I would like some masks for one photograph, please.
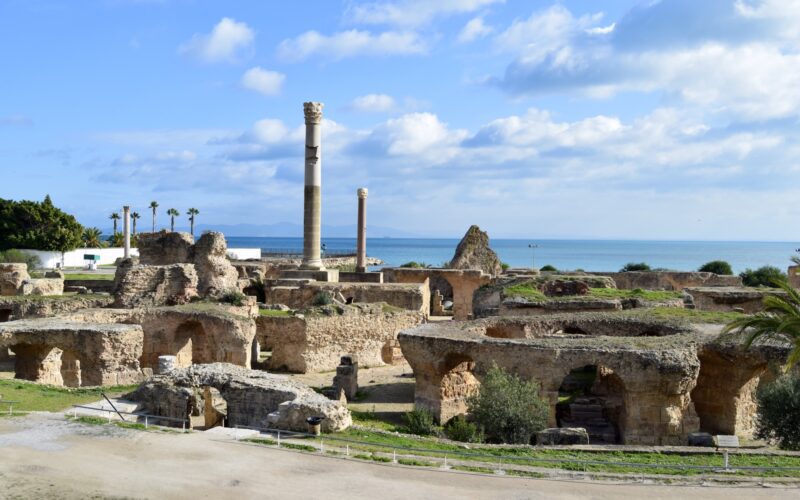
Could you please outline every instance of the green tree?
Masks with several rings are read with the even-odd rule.
[[[736,331],[740,332],[749,331],[749,335],[744,345],[748,347],[759,338],[775,338],[789,341],[794,345],[787,360],[786,369],[790,368],[800,357],[800,293],[796,290],[784,279],[777,279],[771,282],[785,293],[780,295],[768,295],[763,299],[764,310],[755,314],[739,318],[726,325],[724,332]]]
[[[76,248],[82,244],[82,238],[83,228],[72,215],[67,214],[54,206],[50,197],[46,196],[42,202],[24,200],[20,201],[9,200],[0,198],[0,250],[5,250],[13,248],[65,252]]]
[[[755,438],[776,441],[781,449],[800,450],[800,377],[796,374],[786,374],[772,383],[768,384],[757,392],[756,398],[758,419],[757,417]]]
[[[171,231],[174,232],[175,218],[176,217],[180,215],[180,214],[178,210],[174,208],[169,208],[166,213],[170,216]]]
[[[785,280],[786,276],[779,268],[766,265],[754,270],[748,268],[739,275],[742,279],[742,281],[745,286],[756,287],[769,287],[773,285],[775,281]]]
[[[114,212],[109,217],[113,222],[113,234],[116,234],[118,231],[118,222],[121,218],[119,214],[120,213]]]
[[[120,232],[116,232],[108,238],[108,242],[111,247],[124,247],[124,234]]]
[[[728,262],[720,260],[715,260],[706,263],[697,270],[700,272],[708,272],[713,273],[719,275],[733,275],[733,271],[732,268]]]
[[[488,440],[506,443],[528,444],[536,433],[545,428],[549,413],[549,404],[539,396],[538,386],[535,382],[522,380],[515,375],[510,374],[495,364],[486,374],[477,393],[468,398],[467,403],[470,414],[477,425],[481,427]]]
[[[156,212],[159,205],[157,201],[151,201],[149,205],[149,209],[150,207],[152,211],[152,232],[155,232],[156,224]]]
[[[135,211],[131,213],[132,225],[132,234],[134,237],[137,233],[137,221],[142,217],[139,213]]]
[[[651,269],[647,263],[643,262],[637,263],[631,262],[626,264],[623,268],[621,268],[620,272],[645,271],[650,271]]]
[[[195,217],[200,213],[198,209],[192,207],[187,210],[187,215],[189,216],[190,226],[190,231],[193,237],[194,235],[194,229]]]
[[[101,247],[101,239],[102,233],[100,229],[95,227],[85,228],[82,237],[83,243],[86,247],[93,248],[97,248]]]

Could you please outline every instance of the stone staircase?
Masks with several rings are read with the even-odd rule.
[[[617,434],[615,428],[603,413],[604,402],[603,398],[595,397],[577,397],[575,401],[569,404],[569,415],[561,419],[561,427],[578,427],[585,428],[589,436],[589,440],[590,444],[614,444],[618,442]]]

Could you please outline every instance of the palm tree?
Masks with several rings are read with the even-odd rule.
[[[85,228],[82,237],[84,243],[86,247],[93,248],[97,248],[101,247],[101,237],[102,233],[100,229],[95,227]]]
[[[133,236],[135,236],[137,232],[137,220],[141,218],[140,214],[139,213],[135,211],[131,213]]]
[[[120,213],[114,212],[109,217],[113,222],[113,233],[116,234],[118,226],[118,222],[121,218],[119,214]]]
[[[171,217],[171,231],[174,232],[174,225],[175,217],[179,216],[180,214],[178,210],[174,208],[169,208],[166,213]]]
[[[157,201],[151,201],[149,206],[152,210],[152,232],[155,232],[156,222],[156,209],[157,209],[159,205]]]
[[[785,279],[774,279],[773,284],[782,289],[785,294],[779,295],[767,295],[763,300],[764,308],[762,312],[736,319],[727,325],[723,331],[728,332],[735,330],[740,332],[750,328],[750,334],[745,344],[748,348],[755,340],[762,337],[789,340],[793,345],[784,369],[787,370],[800,359],[800,292],[789,285]]]
[[[192,236],[194,236],[194,228],[195,216],[199,214],[200,213],[198,209],[194,208],[189,208],[187,211],[187,215],[189,216],[191,232]]]

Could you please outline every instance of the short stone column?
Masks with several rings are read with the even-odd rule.
[[[342,391],[348,401],[352,401],[356,396],[358,389],[358,359],[356,355],[350,354],[340,357],[340,364],[336,370],[336,374],[333,381],[333,387],[337,398]]]
[[[368,192],[367,188],[361,188],[357,190],[358,202],[357,256],[356,268],[356,272],[362,273],[366,272],[366,257],[366,204]]]
[[[324,270],[321,258],[321,124],[323,104],[318,102],[304,102],[304,111],[306,130],[305,153],[304,220],[304,251],[301,269],[318,270]]]
[[[124,258],[126,259],[130,258],[130,206],[123,206],[123,225],[124,247]]]
[[[158,357],[158,374],[165,374],[173,370],[177,367],[177,357],[173,355],[162,355]]]

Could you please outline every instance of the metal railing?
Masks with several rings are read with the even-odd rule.
[[[438,459],[442,468],[449,468],[461,458],[467,463],[479,463],[496,467],[493,472],[504,475],[505,470],[514,471],[513,466],[520,466],[552,470],[552,472],[565,469],[569,472],[589,472],[589,468],[594,466],[605,467],[623,467],[645,469],[693,470],[701,473],[734,473],[738,471],[785,472],[791,471],[800,472],[800,466],[768,466],[736,465],[731,463],[731,456],[727,450],[718,450],[707,454],[721,456],[723,465],[703,465],[672,463],[619,462],[570,458],[529,457],[504,454],[488,454],[468,451],[450,450],[446,451],[384,444],[347,438],[270,428],[265,428],[240,425],[234,425],[233,429],[243,429],[252,430],[276,436],[276,447],[282,447],[282,440],[300,437],[305,439],[312,438],[319,441],[318,453],[325,453],[325,442],[341,443],[339,449],[344,451],[345,456],[351,456],[351,445],[357,451],[370,451],[375,455],[374,449],[386,450],[383,454],[391,457],[391,463],[398,463],[398,454],[403,458],[417,458]],[[562,464],[568,467],[550,467],[536,464]],[[239,436],[235,434],[235,439],[239,441]],[[519,472],[527,472],[523,470],[515,469]],[[600,474],[604,471],[592,471]],[[640,474],[628,472],[627,474]]]
[[[19,401],[4,400],[0,399],[0,404],[7,404],[8,406],[8,413],[9,415],[13,415],[13,406],[14,404],[18,404],[21,402]]]
[[[112,413],[128,415],[137,417],[137,420],[143,418],[144,422],[145,428],[149,427],[151,421],[181,422],[184,432],[186,429],[187,425],[190,421],[188,418],[184,419],[173,417],[162,416],[137,412],[128,412],[110,408],[96,407],[81,405],[72,405],[73,411],[73,419],[78,417],[77,409],[82,409],[106,412],[107,416],[108,422],[112,422]]]

